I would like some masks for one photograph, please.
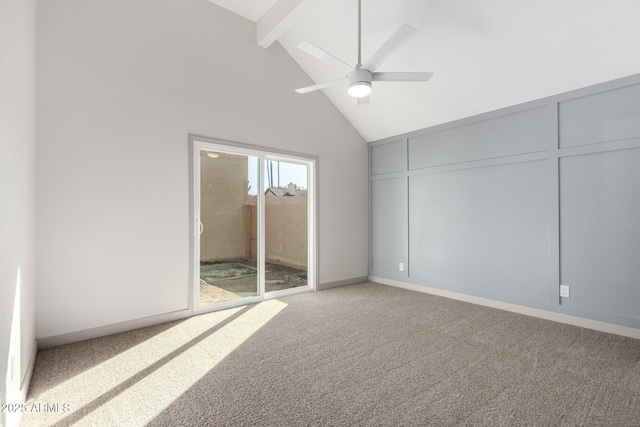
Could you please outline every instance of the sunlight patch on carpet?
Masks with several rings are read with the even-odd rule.
[[[151,420],[210,371],[288,305],[275,299],[252,306],[231,309],[190,318],[142,343],[137,345],[98,365],[32,398],[30,403],[45,402],[56,402],[69,404],[70,412],[61,411],[50,413],[25,414],[22,425],[52,425],[56,423],[80,425],[143,425]],[[58,396],[64,396],[64,402],[60,402]]]

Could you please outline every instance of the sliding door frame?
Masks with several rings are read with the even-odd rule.
[[[318,266],[318,184],[318,157],[310,155],[273,149],[265,147],[194,135],[189,135],[190,193],[189,226],[190,243],[189,308],[195,315],[258,302],[279,297],[317,290]],[[257,249],[258,281],[258,295],[204,306],[200,306],[199,276],[200,268],[200,183],[201,175],[200,155],[201,151],[215,151],[231,154],[257,157],[259,159],[257,196],[258,200],[258,245]],[[268,160],[273,160],[307,165],[307,285],[265,293],[265,193],[264,166]]]

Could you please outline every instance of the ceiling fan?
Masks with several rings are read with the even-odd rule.
[[[346,81],[348,85],[348,94],[357,98],[358,104],[360,105],[369,103],[369,95],[372,89],[371,85],[373,81],[427,81],[433,76],[433,72],[375,72],[375,70],[395,52],[417,29],[405,24],[398,29],[363,65],[361,61],[361,0],[358,0],[358,62],[355,68],[349,65],[308,41],[301,42],[298,48],[315,57],[324,61],[338,66],[349,71],[345,77],[298,89],[295,91],[301,94],[329,87]]]

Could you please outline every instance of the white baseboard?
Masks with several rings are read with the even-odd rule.
[[[191,317],[193,313],[190,309],[183,310],[137,319],[104,326],[77,331],[67,333],[38,339],[38,348],[43,349],[72,343],[100,337],[160,324]]]
[[[187,318],[194,314],[191,310],[187,309],[159,315],[93,328],[40,338],[37,339],[39,349],[43,349],[72,343],[132,330]],[[318,290],[328,289],[335,287],[364,282],[367,281],[367,276],[353,278],[339,281],[318,284]]]
[[[520,305],[498,301],[466,294],[398,281],[371,276],[368,276],[369,281],[385,285],[426,293],[475,304],[494,308],[539,318],[585,328],[614,334],[637,339],[640,339],[640,329],[574,316]]]
[[[323,290],[343,286],[359,283],[366,282],[369,278],[366,276],[359,277],[332,282],[320,283],[317,288],[319,290]]]

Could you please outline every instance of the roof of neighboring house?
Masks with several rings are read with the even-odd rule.
[[[286,188],[278,188],[270,187],[265,191],[265,195],[270,195],[278,197],[291,197],[295,196],[300,197],[307,197],[307,189],[294,189],[290,187],[285,189]]]

